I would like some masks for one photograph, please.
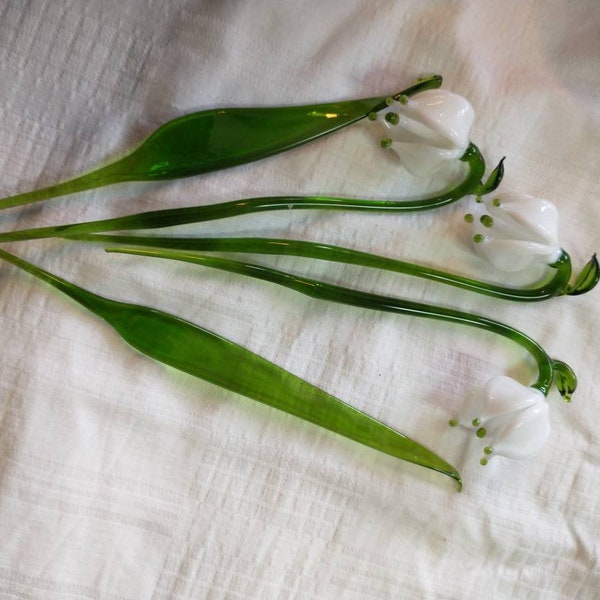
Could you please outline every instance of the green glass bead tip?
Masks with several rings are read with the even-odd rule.
[[[493,219],[491,216],[487,215],[481,215],[480,220],[481,224],[485,227],[492,227],[493,223]]]
[[[115,301],[91,292],[0,249],[0,258],[20,268],[64,293],[112,326],[128,344],[138,351],[164,364],[312,423],[391,456],[437,471],[454,479],[460,490],[462,480],[456,469],[431,451],[406,436],[258,355],[208,330],[165,312],[135,304]]]
[[[276,107],[221,108],[202,111],[180,117],[166,123],[155,131],[132,152],[121,159],[86,174],[67,181],[0,200],[0,209],[18,206],[126,181],[154,181],[187,177],[231,167],[258,160],[293,148],[339,130],[387,107],[387,97],[381,96],[346,101],[299,106]],[[418,82],[393,97],[408,96],[424,90],[440,87],[442,78],[435,75]]]
[[[387,112],[385,116],[385,120],[389,123],[393,125],[397,125],[399,122],[399,116],[397,113],[393,112]]]

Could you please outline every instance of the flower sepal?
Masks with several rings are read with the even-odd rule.
[[[598,283],[600,279],[600,266],[595,253],[577,277],[572,285],[567,286],[565,293],[567,295],[580,295],[588,292],[594,288]]]
[[[504,174],[504,165],[505,157],[503,157],[495,168],[490,174],[487,179],[486,182],[481,185],[477,191],[476,189],[476,195],[483,196],[492,192],[496,190],[500,184],[503,178]]]
[[[577,378],[572,368],[567,364],[561,361],[555,359],[553,362],[553,366],[554,382],[561,396],[565,402],[571,402],[572,396],[577,387]]]

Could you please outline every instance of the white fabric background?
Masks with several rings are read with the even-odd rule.
[[[49,240],[4,246],[27,259],[107,296],[163,308],[237,341],[432,447],[462,471],[465,490],[459,495],[448,478],[379,454],[303,422],[151,362],[126,346],[105,324],[43,284],[7,265],[0,267],[0,598],[168,599],[207,598],[377,599],[598,598],[600,535],[597,363],[600,292],[533,305],[501,302],[374,271],[292,259],[256,258],[261,262],[365,289],[470,309],[519,327],[577,370],[581,386],[568,406],[552,391],[552,437],[537,458],[519,463],[497,458],[483,469],[475,443],[446,424],[471,388],[502,372],[528,383],[534,372],[521,350],[506,340],[457,327],[321,303],[269,284],[180,264],[103,254],[102,247]],[[165,120],[205,107],[299,104],[394,93],[425,72],[442,73],[447,87],[469,98],[477,111],[472,136],[492,166],[506,154],[506,187],[551,199],[560,209],[562,242],[578,269],[599,249],[600,6],[596,0],[511,2],[262,1],[253,3],[181,0],[6,0],[0,6],[0,195],[5,196],[64,179],[126,153]],[[2,213],[3,230],[103,218],[163,207],[211,203],[249,196],[289,193],[398,197],[444,181],[416,182],[376,146],[379,134],[363,123],[306,147],[250,165],[178,182],[122,185]],[[263,214],[186,228],[201,234],[258,235],[318,240],[443,267],[484,278],[497,277],[468,248],[464,201],[439,211],[403,216],[305,212]]]

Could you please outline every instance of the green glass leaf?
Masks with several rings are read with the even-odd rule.
[[[573,285],[569,286],[566,291],[566,295],[580,295],[586,293],[594,288],[600,279],[600,266],[595,253],[577,277]]]
[[[437,471],[454,479],[460,490],[461,482],[459,473],[447,462],[420,444],[313,385],[239,345],[196,325],[164,312],[140,305],[115,301],[93,293],[37,267],[0,249],[1,258],[44,281],[73,299],[107,322],[136,350],[162,363],[305,420],[389,455]]]
[[[366,117],[372,112],[382,110],[386,105],[386,97],[373,97],[348,101],[289,107],[239,108],[221,108],[198,112],[175,119],[162,126],[147,138],[139,147],[124,158],[69,181],[0,200],[0,209],[27,204],[125,181],[150,181],[186,177],[247,163],[285,151],[334,132]],[[394,97],[409,96],[423,90],[440,87],[442,78],[435,75],[417,82]]]

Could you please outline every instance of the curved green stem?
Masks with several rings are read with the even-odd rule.
[[[501,335],[522,346],[534,359],[538,368],[538,378],[531,386],[548,395],[554,376],[553,361],[539,344],[519,330],[494,320],[458,310],[359,291],[288,273],[259,265],[220,258],[204,256],[192,253],[154,249],[115,247],[106,251],[182,261],[240,274],[267,281],[292,289],[311,297],[369,309],[427,318],[466,325]]]
[[[290,107],[240,108],[222,108],[198,112],[170,121],[155,131],[132,153],[117,161],[86,174],[58,184],[6,198],[0,200],[0,209],[14,207],[126,181],[151,181],[187,177],[255,161],[293,148],[334,132],[386,107],[386,97],[373,97],[342,102]],[[440,87],[442,76],[434,75],[423,79],[392,97],[410,96],[424,90]]]
[[[44,281],[76,301],[107,322],[133,347],[144,354],[165,364],[298,417],[384,453],[442,473],[454,479],[460,488],[462,479],[456,469],[434,453],[404,435],[256,354],[205,329],[167,313],[140,305],[115,301],[93,293],[33,265],[0,249],[1,258]]]
[[[375,268],[418,277],[449,285],[501,299],[520,301],[539,301],[563,294],[567,290],[571,272],[571,259],[564,250],[559,260],[549,267],[555,269],[552,277],[537,286],[529,288],[515,288],[491,284],[420,265],[338,246],[305,241],[271,238],[205,238],[113,235],[105,234],[82,234],[66,238],[70,240],[141,246],[177,250],[235,252],[277,255],[289,255]]]
[[[384,200],[345,198],[321,196],[282,196],[251,198],[210,205],[151,211],[109,219],[0,233],[0,242],[6,242],[107,232],[161,228],[208,221],[266,211],[298,209],[339,210],[406,212],[436,208],[452,203],[469,194],[478,193],[481,186],[480,180],[485,170],[485,162],[478,149],[472,144],[461,160],[466,161],[469,168],[464,180],[448,191],[421,199],[407,200]]]

